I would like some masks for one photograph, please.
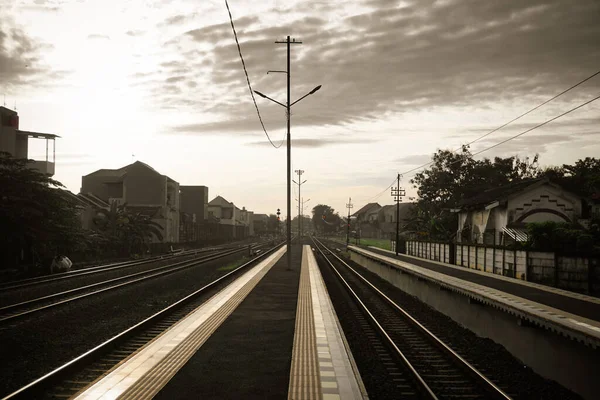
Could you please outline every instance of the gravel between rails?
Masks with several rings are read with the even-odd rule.
[[[356,317],[355,313],[359,308],[351,297],[343,284],[317,252],[316,256],[321,273],[349,346],[370,400],[385,400],[398,398],[398,391],[394,382],[389,379],[382,359],[378,357],[373,342],[367,339],[363,328]],[[385,346],[382,340],[379,345]]]
[[[242,258],[243,252],[165,276],[118,289],[85,299],[18,321],[13,324],[0,326],[0,361],[0,397],[8,394],[106,340],[228,272],[218,269]]]
[[[92,284],[107,280],[168,265],[188,260],[192,260],[195,256],[192,255],[188,256],[182,256],[160,260],[154,260],[143,264],[125,267],[103,272],[99,272],[87,275],[79,276],[75,276],[71,278],[11,290],[4,290],[0,291],[0,306],[4,306],[33,299]],[[197,255],[196,258],[212,254],[215,252],[205,252]]]
[[[432,308],[418,299],[409,295],[342,255],[342,258],[395,302],[402,307],[432,332],[475,367],[504,389],[515,399],[536,399],[553,400],[582,399],[579,395],[565,388],[556,382],[543,378],[512,355],[502,346],[489,339],[480,337],[456,323],[450,318]],[[349,339],[353,336],[345,331]],[[340,320],[347,318],[340,315]],[[371,399],[387,397],[370,397]]]

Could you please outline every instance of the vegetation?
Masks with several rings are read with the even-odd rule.
[[[415,210],[404,230],[416,233],[425,238],[440,240],[447,240],[453,237],[457,229],[457,219],[456,214],[451,213],[451,209],[456,208],[462,199],[472,197],[490,188],[502,186],[538,176],[539,171],[537,154],[532,160],[513,157],[475,160],[468,146],[463,146],[461,151],[456,153],[449,150],[439,150],[432,156],[432,166],[416,174],[410,182],[418,191],[419,199]]]
[[[82,250],[89,244],[90,240],[86,240],[80,226],[73,201],[59,189],[63,187],[61,183],[38,171],[28,168],[29,160],[12,158],[10,154],[2,152],[0,156],[0,233],[0,249],[3,266],[17,266],[21,260],[42,260],[53,256],[58,253]]]
[[[94,230],[83,230],[81,226],[80,213],[82,208],[72,196],[67,193],[61,183],[44,174],[29,167],[30,160],[13,158],[7,153],[0,153],[0,241],[0,254],[2,266],[6,268],[30,264],[49,264],[49,260],[56,255],[63,254],[70,256],[74,254],[83,254],[107,257],[142,254],[147,250],[149,243],[153,237],[162,240],[162,227],[147,216],[127,211],[126,206],[112,205],[110,210],[97,210]]]
[[[320,233],[327,234],[331,234],[338,231],[342,222],[342,220],[339,215],[333,208],[327,205],[319,204],[312,208],[312,223],[315,230]]]
[[[249,261],[249,257],[244,256],[241,259],[234,261],[227,265],[218,268],[217,271],[230,271],[235,269],[242,265],[246,262]]]
[[[529,179],[545,177],[584,198],[583,217],[592,219],[588,231],[576,224],[562,224],[552,223],[530,224],[529,229],[530,238],[529,245],[537,249],[556,249],[560,242],[561,248],[588,251],[600,244],[599,227],[600,223],[599,216],[589,215],[589,205],[600,200],[600,159],[588,158],[578,161],[572,165],[553,166],[543,169],[539,167],[537,154],[533,159],[513,157],[475,160],[468,147],[464,146],[460,152],[455,153],[448,150],[438,150],[433,156],[432,165],[416,175],[410,182],[418,191],[419,198],[413,213],[403,228],[404,233],[412,233],[423,239],[442,240],[451,240],[457,231],[457,216],[450,211],[459,205],[462,199],[473,197],[486,190]]]
[[[391,240],[383,239],[361,238],[360,240],[360,244],[366,246],[371,246],[376,247],[387,250],[391,250]]]
[[[120,247],[126,249],[127,254],[145,254],[149,249],[149,244],[154,237],[159,241],[163,241],[162,226],[152,220],[149,216],[136,213],[129,212],[125,204],[119,206],[115,203],[111,203],[109,210],[98,209],[94,222],[98,232],[100,232],[106,242],[117,248]]]

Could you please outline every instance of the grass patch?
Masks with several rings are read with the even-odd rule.
[[[360,240],[360,244],[366,246],[372,246],[391,251],[391,241],[387,239],[377,239],[365,238],[361,238]]]
[[[248,257],[244,257],[231,263],[225,266],[221,267],[218,268],[217,271],[230,271],[235,269],[243,264],[249,260],[249,258]]]

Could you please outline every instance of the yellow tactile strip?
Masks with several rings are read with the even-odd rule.
[[[307,251],[306,245],[303,250],[296,317],[295,331],[292,355],[292,362],[290,374],[290,381],[288,395],[288,400],[303,400],[322,399],[320,378],[316,338],[313,314],[310,277],[308,266]]]
[[[160,390],[192,356],[253,289],[257,284],[286,251],[282,248],[218,293],[183,320],[172,327],[114,370],[104,378],[83,392],[78,398],[87,399],[152,399]]]

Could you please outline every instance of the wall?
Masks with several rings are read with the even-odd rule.
[[[552,252],[542,252],[510,249],[491,246],[441,243],[418,241],[406,241],[406,254],[417,257],[465,267],[491,273],[548,285],[574,291],[593,294],[600,293],[600,260],[592,258],[564,256],[558,255]],[[453,247],[455,258],[453,263],[451,259],[451,247]],[[392,249],[394,249],[394,244],[392,240]]]
[[[14,156],[15,151],[16,137],[16,127],[11,126],[11,120],[17,113],[13,111],[2,107],[0,107],[0,151],[7,152]]]
[[[29,139],[26,135],[21,134],[17,135],[16,134],[15,142],[14,157],[17,158],[28,158],[28,139]]]
[[[508,204],[508,210],[514,210],[514,221],[518,221],[529,212],[537,210],[547,209],[555,211],[565,215],[572,221],[576,220],[581,214],[581,200],[577,197],[561,189],[548,184],[546,184],[523,193],[509,199]],[[564,219],[552,214],[544,213],[545,218],[540,219],[533,216],[525,220],[528,222],[541,222],[545,220],[564,221]]]
[[[130,205],[161,206],[166,205],[167,177],[159,174],[156,172],[142,166],[134,164],[128,169],[123,181],[126,188],[126,192],[125,201]]]
[[[537,373],[546,378],[555,380],[566,387],[589,399],[596,399],[600,390],[600,382],[597,378],[597,372],[600,367],[599,351],[548,329],[541,329],[522,322],[516,317],[503,310],[474,301],[460,293],[446,289],[432,281],[420,278],[409,272],[404,272],[386,263],[378,262],[350,250],[350,257],[355,262],[384,279],[401,290],[417,298],[481,337],[488,338],[502,345],[512,354]]]
[[[114,196],[110,196],[109,189],[104,183],[105,177],[95,174],[90,174],[82,177],[82,182],[81,193],[87,194],[88,193],[92,193],[99,198],[107,202],[110,197],[116,197]]]
[[[208,217],[208,187],[204,186],[180,186],[180,197],[181,211],[190,214],[196,214],[196,223],[205,223]]]

